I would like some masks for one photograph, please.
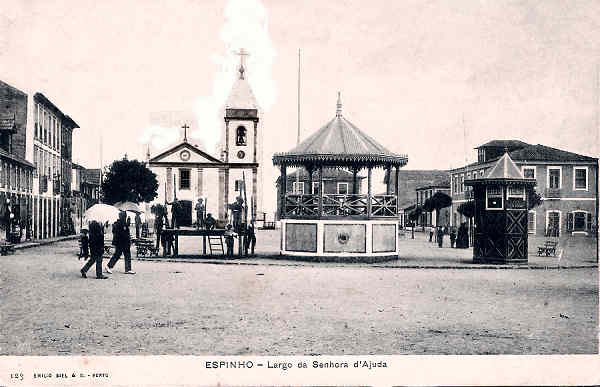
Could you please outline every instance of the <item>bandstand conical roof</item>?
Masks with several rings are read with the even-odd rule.
[[[339,92],[336,116],[321,128],[288,152],[276,153],[273,157],[273,164],[278,165],[287,165],[294,166],[310,164],[329,166],[343,166],[347,165],[362,166],[382,166],[386,165],[403,166],[408,162],[407,155],[399,155],[391,152],[342,116],[342,107]]]

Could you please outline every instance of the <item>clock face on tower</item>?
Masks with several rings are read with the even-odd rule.
[[[182,161],[188,161],[190,158],[190,152],[188,150],[184,150],[180,152],[180,157]]]
[[[241,150],[237,152],[237,156],[239,159],[243,159],[245,156],[245,152]]]

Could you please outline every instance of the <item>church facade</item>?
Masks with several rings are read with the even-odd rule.
[[[239,72],[225,105],[218,156],[214,156],[187,141],[187,125],[183,125],[184,133],[182,141],[153,157],[147,155],[149,168],[156,174],[159,182],[158,197],[148,206],[147,212],[153,203],[171,203],[176,197],[184,209],[179,223],[184,226],[193,224],[197,221],[194,207],[200,197],[206,205],[206,212],[224,223],[232,221],[228,211],[228,206],[239,197],[243,199],[248,209],[247,216],[248,220],[257,219],[257,215],[262,213],[262,172],[261,168],[262,152],[262,130],[261,113],[245,75],[245,69],[242,62],[239,68]]]

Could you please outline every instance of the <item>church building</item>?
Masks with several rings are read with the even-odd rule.
[[[197,222],[194,207],[198,199],[202,198],[206,204],[206,212],[222,222],[232,222],[226,206],[235,201],[237,197],[243,198],[248,210],[248,220],[257,219],[257,213],[262,213],[262,172],[261,168],[262,152],[262,124],[260,118],[261,113],[246,77],[244,63],[242,50],[240,54],[242,59],[235,82],[224,107],[224,119],[221,130],[221,142],[218,155],[213,155],[188,142],[187,135],[188,124],[183,125],[183,139],[168,149],[153,157],[147,154],[149,168],[156,174],[159,182],[158,196],[148,207],[155,203],[171,203],[176,197],[184,209],[179,225],[188,226]]]

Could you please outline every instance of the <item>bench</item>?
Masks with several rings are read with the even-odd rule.
[[[276,222],[272,221],[265,221],[263,225],[263,229],[268,230],[274,230],[276,227]]]
[[[10,243],[4,243],[0,244],[0,255],[4,256],[9,254],[13,254],[15,252],[14,247],[14,245]]]
[[[558,244],[559,243],[555,241],[547,240],[543,246],[538,246],[538,256],[540,256],[543,254],[547,255],[545,256],[550,256],[551,253],[554,256],[556,256],[556,249]]]
[[[147,257],[158,256],[159,252],[159,248],[156,247],[154,241],[150,239],[140,239],[135,239],[136,251],[136,257],[140,256]]]

